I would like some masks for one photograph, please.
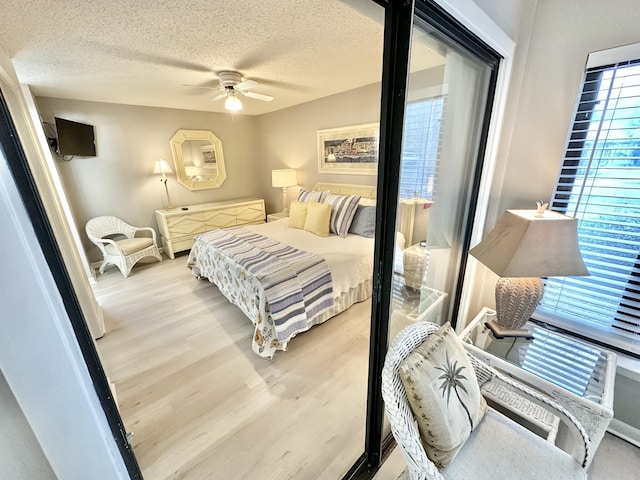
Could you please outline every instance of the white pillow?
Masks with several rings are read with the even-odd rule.
[[[487,406],[485,399],[481,394],[474,370],[462,344],[450,325],[446,323],[437,331],[432,334],[400,364],[399,374],[406,391],[408,399],[419,429],[423,446],[427,455],[439,469],[446,467],[453,459],[485,414]]]
[[[359,205],[366,206],[375,206],[376,204],[376,199],[369,198],[365,197],[361,197],[359,201]]]

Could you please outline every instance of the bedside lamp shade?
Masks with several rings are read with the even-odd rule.
[[[297,174],[295,169],[280,169],[276,170],[272,170],[272,187],[281,187],[283,190],[283,211],[286,215],[288,212],[287,191],[287,187],[293,186],[297,185]]]
[[[272,170],[272,187],[288,187],[297,185],[297,175],[295,169],[282,169],[278,170]]]
[[[560,276],[580,276],[589,275],[581,256],[577,236],[577,219],[556,212],[544,211],[537,210],[509,210],[505,212],[494,229],[474,248],[469,253],[501,277],[496,284],[496,300],[497,322],[500,327],[510,329],[519,329],[526,323],[542,298],[544,285],[539,277]]]

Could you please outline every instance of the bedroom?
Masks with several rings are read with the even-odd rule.
[[[538,198],[537,193],[548,187],[538,185],[532,185],[527,182],[523,182],[520,176],[527,177],[521,173],[523,168],[529,168],[535,169],[536,162],[528,162],[524,161],[523,163],[530,166],[526,167],[522,164],[513,162],[515,163],[506,170],[508,176],[511,171],[512,176],[506,184],[508,186],[502,191],[506,194],[498,197],[499,201],[509,206],[515,205],[516,201],[524,196],[532,198]],[[143,187],[147,193],[144,198],[148,198],[155,195],[155,200],[159,202],[163,201],[163,192],[161,186],[157,180],[152,175],[145,173],[141,173],[140,176],[146,176],[147,180]],[[271,196],[271,204],[274,212],[278,207],[280,201],[278,191],[269,187],[268,182],[263,188],[264,192],[263,196],[268,199]],[[531,159],[534,153],[524,148],[524,142],[518,142],[514,148],[521,148],[523,151],[517,151],[518,155],[524,159]],[[168,131],[163,135],[157,137],[155,144],[166,144],[167,139],[174,131]],[[153,208],[148,208],[145,214],[148,216],[139,223],[146,224],[153,222],[152,214]],[[74,188],[89,188],[90,182],[77,182]],[[548,173],[548,183],[553,183],[552,177],[555,175],[555,166],[550,166],[549,169],[554,171]],[[143,162],[140,162],[140,169],[147,171],[151,169],[151,166],[142,166]],[[282,165],[279,162],[278,165],[269,166],[263,174],[268,177],[269,168]],[[562,131],[566,130],[566,126],[557,125],[557,130]],[[625,43],[619,39],[612,39],[614,45],[618,43]],[[516,129],[514,136],[522,135],[522,130]],[[548,146],[541,144],[536,147],[536,149],[548,148]],[[170,179],[170,187],[177,187],[176,183]],[[300,182],[312,187],[313,181],[307,182]],[[560,133],[556,132],[556,136],[563,137],[565,133]],[[122,180],[123,184],[130,181],[129,178]],[[360,119],[354,119],[354,123],[360,123]],[[217,132],[217,127],[212,127],[213,132]],[[546,152],[539,152],[541,156],[549,156],[547,155],[542,155]],[[176,195],[175,189],[172,189],[172,193]],[[75,162],[70,162],[69,169],[70,167]],[[558,143],[563,143],[561,138]],[[500,211],[496,208],[496,214]],[[114,181],[113,185],[119,184]],[[537,191],[531,192],[532,189]],[[241,175],[245,172],[240,172]],[[152,132],[145,132],[149,134]]]

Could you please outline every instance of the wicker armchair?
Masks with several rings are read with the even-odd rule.
[[[84,228],[88,237],[102,252],[103,260],[98,270],[103,274],[105,269],[110,263],[118,267],[124,277],[128,277],[133,266],[141,259],[150,256],[162,261],[162,257],[157,247],[155,231],[149,227],[136,227],[128,224],[119,218],[111,216],[103,216],[90,219]],[[151,237],[134,237],[138,231],[151,231]],[[118,235],[127,237],[123,239],[105,238]]]
[[[382,389],[386,413],[391,425],[391,429],[407,465],[400,478],[413,480],[440,479],[536,479],[550,478],[561,479],[587,479],[585,466],[589,457],[589,443],[586,431],[570,412],[553,400],[501,374],[468,353],[479,384],[491,381],[498,381],[538,404],[555,410],[555,414],[568,426],[570,433],[582,439],[584,450],[571,455],[492,408],[488,408],[484,417],[471,434],[451,464],[440,471],[425,453],[404,386],[398,373],[399,368],[404,359],[431,334],[438,330],[438,325],[426,322],[418,322],[407,327],[399,333],[388,351],[382,375]]]

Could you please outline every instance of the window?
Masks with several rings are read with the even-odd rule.
[[[578,218],[578,238],[585,263],[591,274],[587,277],[550,278],[546,280],[545,295],[535,317],[561,326],[636,355],[640,354],[640,60],[630,60],[612,62],[605,65],[594,65],[590,55],[572,129],[569,136],[562,168],[552,202],[552,209]]]
[[[437,97],[407,104],[405,112],[405,130],[403,139],[402,158],[402,169],[399,190],[399,198],[432,198],[436,176],[437,161],[440,155],[441,135],[441,119],[443,115],[444,97]]]

